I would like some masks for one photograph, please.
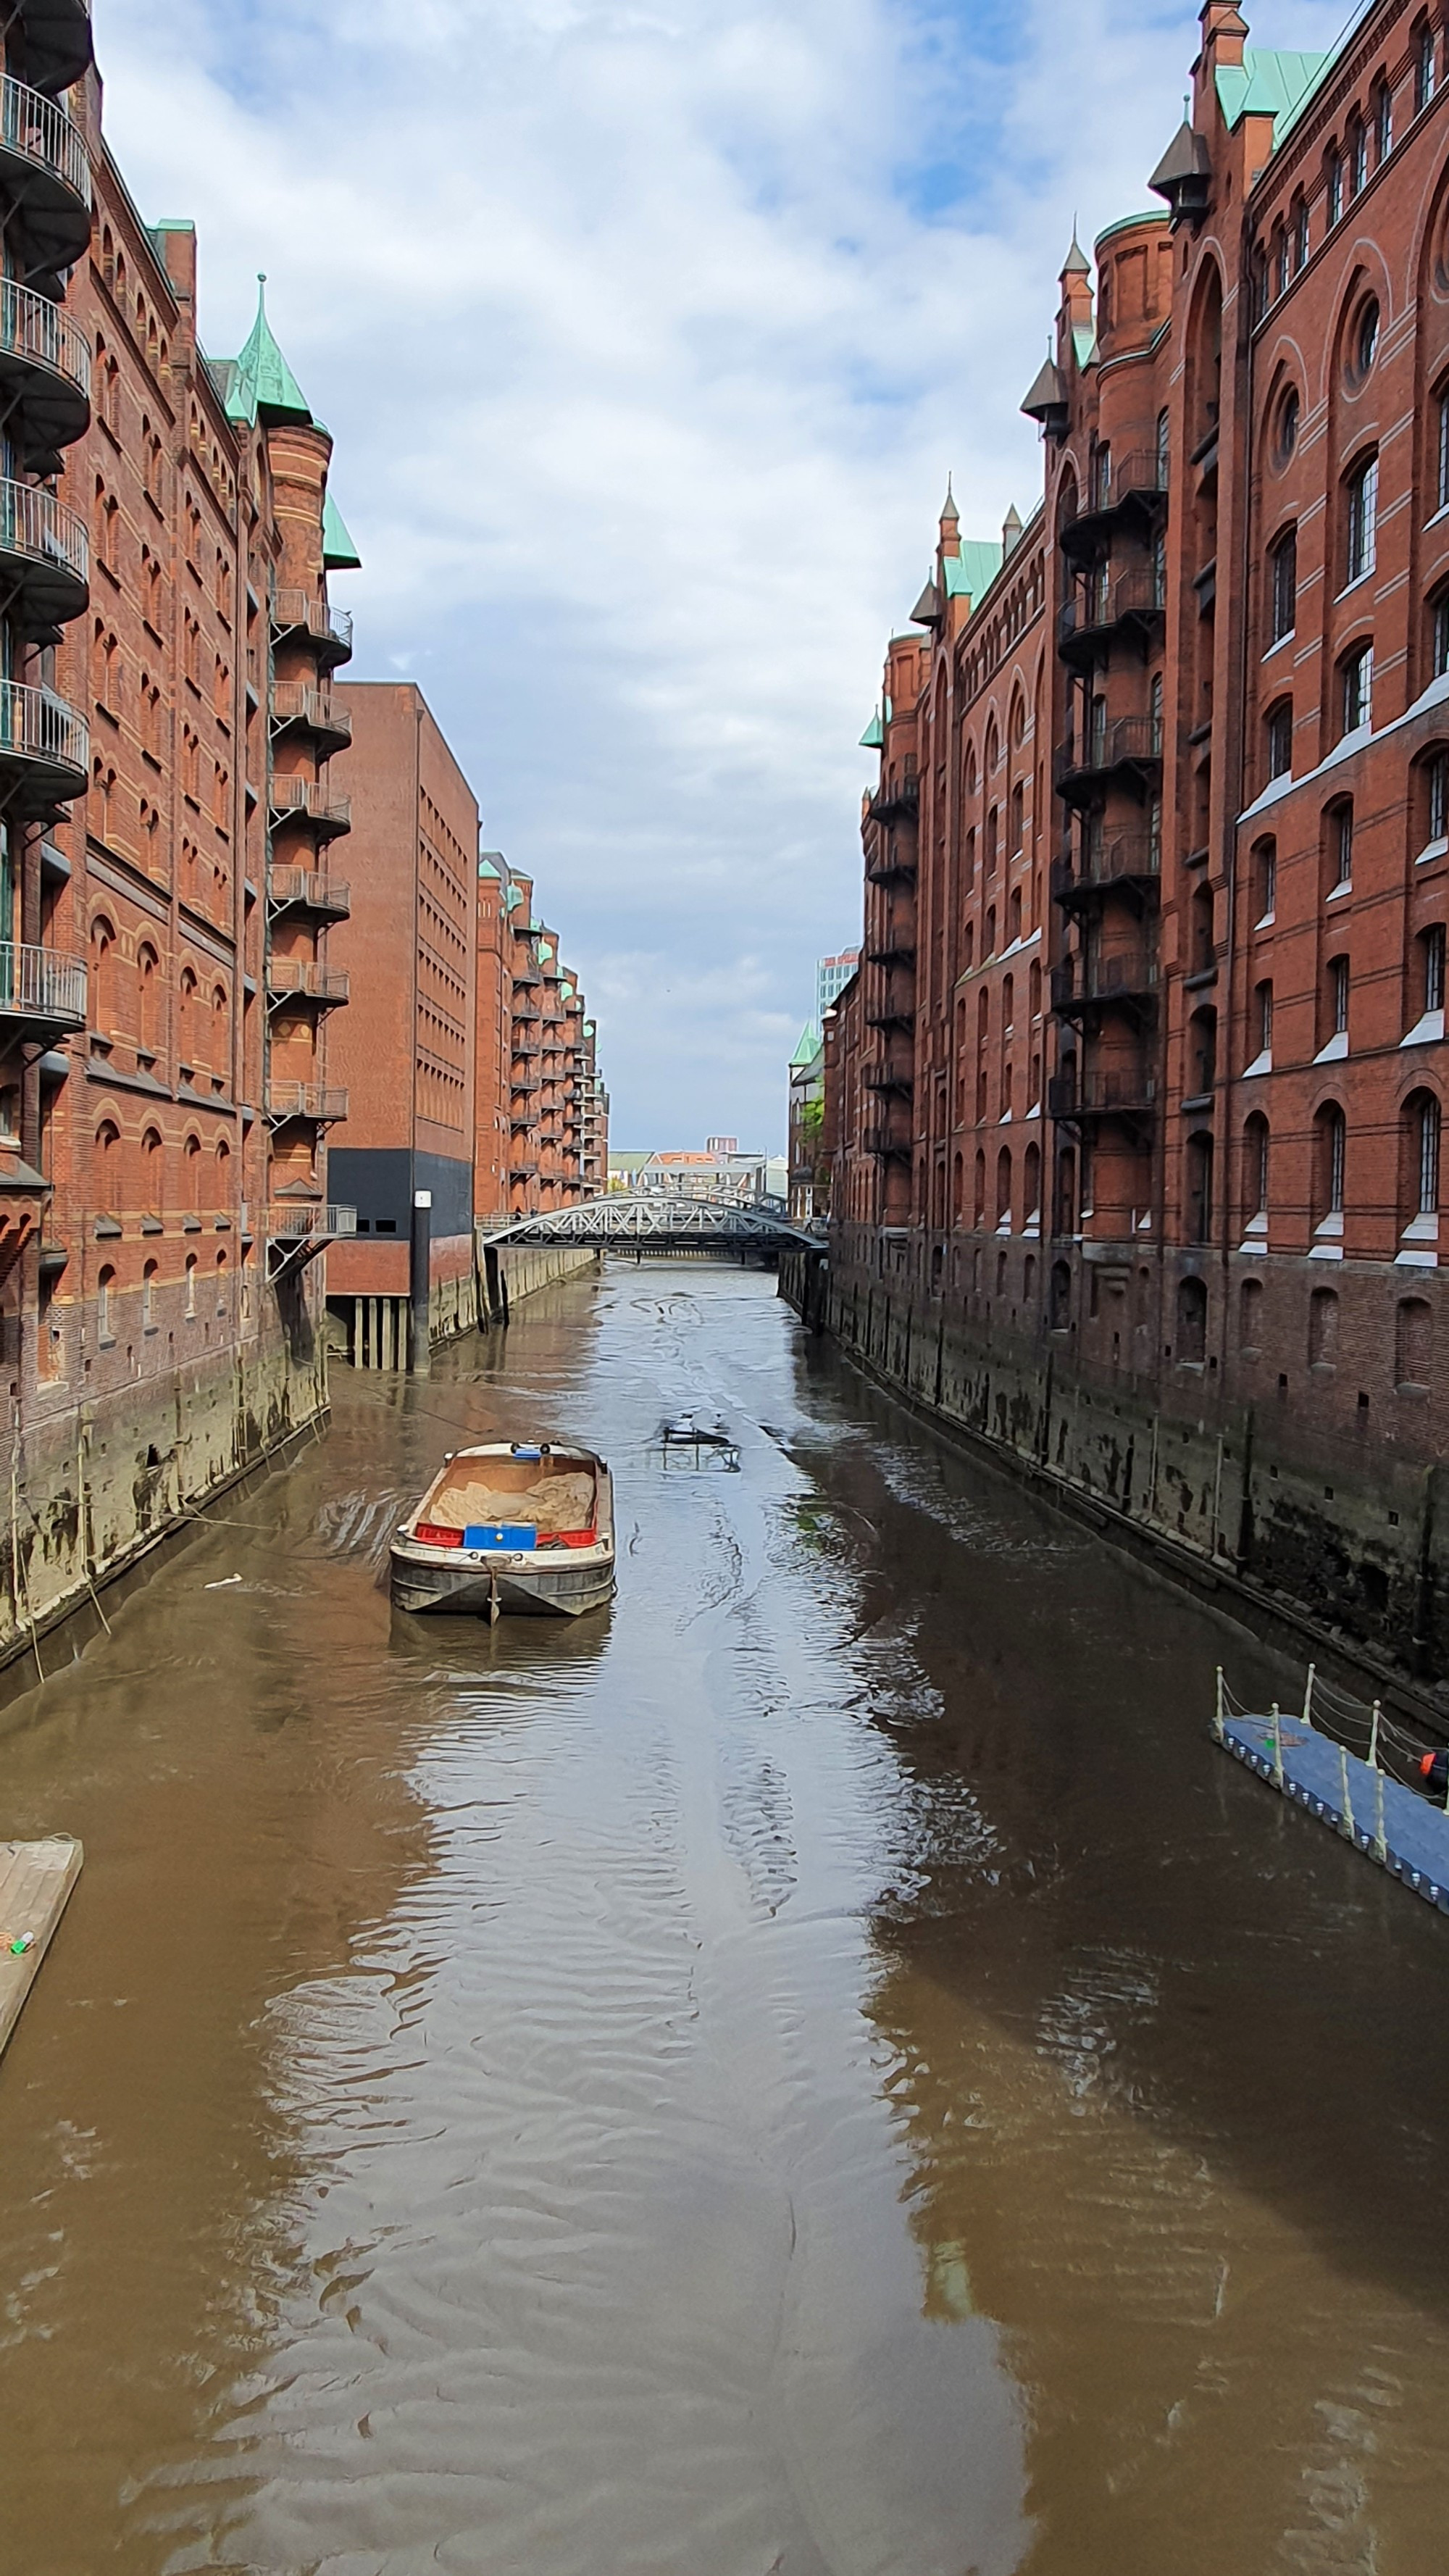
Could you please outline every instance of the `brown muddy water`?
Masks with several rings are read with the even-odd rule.
[[[1224,1654],[1243,1694],[1293,1686],[1264,1652],[911,1425],[802,1334],[761,1274],[622,1262],[523,1311],[507,1337],[462,1345],[423,1386],[336,1375],[332,1431],[173,1559],[72,1672],[21,1706],[0,1746],[0,1831],[81,1833],[86,1872],[0,2072],[0,2559],[4,2576],[166,2576],[212,2568],[353,2576],[1008,2576],[1429,2576],[1443,2566],[1449,2376],[1449,1926],[1231,1764],[1207,1739],[1213,1663]],[[616,1467],[623,1575],[615,1611],[584,1628],[394,1622],[382,1580],[386,1533],[448,1445],[543,1429],[583,1436]],[[665,1468],[650,1441],[666,1410],[716,1404],[743,1444],[738,1476]]]

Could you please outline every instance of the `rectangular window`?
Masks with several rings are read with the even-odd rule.
[[[1344,168],[1341,156],[1336,151],[1328,164],[1327,181],[1327,219],[1330,230],[1341,220],[1344,203]]]
[[[1443,1010],[1445,986],[1445,928],[1437,924],[1424,935],[1424,1012]]]
[[[1296,531],[1290,530],[1275,547],[1272,558],[1272,586],[1271,619],[1272,639],[1275,644],[1294,633],[1296,614]]]
[[[1271,982],[1264,982],[1257,987],[1258,1015],[1258,1053],[1265,1054],[1271,1053],[1273,1018],[1273,988]]]
[[[1329,1119],[1329,1185],[1328,1206],[1331,1213],[1342,1213],[1344,1205],[1346,1166],[1346,1123],[1340,1112]]]
[[[1356,198],[1366,186],[1368,173],[1368,137],[1366,127],[1360,124],[1355,130],[1351,139],[1350,152],[1350,194]]]
[[[1415,110],[1420,113],[1432,101],[1435,88],[1435,40],[1433,30],[1426,25],[1420,29],[1417,45],[1415,65]]]
[[[1449,389],[1440,393],[1437,400],[1436,475],[1435,488],[1437,509],[1449,506]]]
[[[1427,836],[1430,846],[1449,837],[1449,753],[1439,753],[1430,762],[1428,770],[1427,819]]]
[[[1449,593],[1445,593],[1434,605],[1432,616],[1431,642],[1432,676],[1439,677],[1449,671]]]
[[[1365,645],[1349,657],[1343,669],[1343,730],[1346,735],[1371,724],[1373,664],[1372,645]]]
[[[1376,532],[1378,473],[1378,458],[1374,456],[1361,465],[1350,478],[1348,488],[1347,547],[1346,579],[1351,582],[1373,572],[1376,561]]]
[[[1333,1034],[1346,1036],[1348,1027],[1349,960],[1341,957],[1330,961],[1330,994]]]
[[[1380,89],[1376,103],[1375,122],[1376,161],[1380,166],[1389,156],[1392,149],[1392,100],[1390,91],[1385,83]]]
[[[1276,909],[1276,846],[1270,843],[1263,846],[1260,856],[1260,896],[1259,927],[1274,921]]]
[[[1274,709],[1267,719],[1267,777],[1272,780],[1290,773],[1292,762],[1292,707],[1285,704]]]
[[[1295,215],[1293,235],[1295,271],[1300,270],[1307,264],[1310,245],[1309,212],[1306,200],[1299,202]]]
[[[1437,1216],[1439,1209],[1440,1113],[1437,1102],[1425,1101],[1419,1113],[1419,1214]]]

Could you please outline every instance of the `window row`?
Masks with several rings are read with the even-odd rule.
[[[126,1143],[114,1118],[103,1118],[95,1132],[92,1176],[97,1209],[114,1219],[131,1207],[158,1221],[169,1208],[196,1215],[229,1209],[232,1203],[232,1146],[224,1135],[208,1148],[195,1133],[187,1135],[170,1161],[159,1129],[148,1126],[135,1147]]]
[[[1356,108],[1347,119],[1342,135],[1331,141],[1322,163],[1321,184],[1325,234],[1332,232],[1392,152],[1395,138],[1394,95],[1387,77],[1380,75],[1373,87],[1366,111]],[[1273,230],[1265,252],[1259,254],[1253,283],[1258,319],[1307,264],[1313,246],[1311,205],[1307,192],[1300,190]],[[1431,104],[1443,75],[1443,37],[1426,17],[1417,23],[1411,43],[1413,117],[1419,116]]]
[[[140,1286],[139,1319],[142,1332],[159,1329],[161,1296],[164,1284],[178,1284],[182,1290],[181,1315],[184,1321],[194,1319],[203,1311],[203,1302],[210,1296],[218,1317],[230,1312],[231,1263],[226,1249],[218,1250],[210,1267],[209,1283],[203,1273],[200,1255],[188,1255],[180,1283],[162,1283],[159,1263],[150,1259],[144,1264]],[[96,1303],[97,1338],[102,1347],[114,1346],[122,1326],[122,1291],[115,1264],[103,1264],[98,1273]]]

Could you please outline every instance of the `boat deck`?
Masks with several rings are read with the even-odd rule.
[[[1278,1719],[1280,1760],[1275,1762],[1274,1719],[1269,1715],[1224,1716],[1221,1739],[1229,1751],[1269,1784],[1343,1835],[1438,1909],[1449,1912],[1449,1814],[1296,1717]]]
[[[82,1845],[71,1837],[59,1836],[33,1842],[0,1842],[0,2052],[7,2043],[82,1866]]]

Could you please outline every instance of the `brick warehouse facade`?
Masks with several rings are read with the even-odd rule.
[[[1255,52],[1236,8],[1208,0],[1188,116],[1151,180],[1165,210],[1109,226],[1091,267],[1075,243],[1061,277],[1054,350],[1023,405],[1043,429],[1042,504],[991,547],[966,542],[949,498],[913,635],[892,641],[876,724],[881,780],[865,806],[865,957],[826,1025],[826,1137],[835,1157],[828,1318],[878,1369],[1191,1571],[1208,1569],[1425,1682],[1438,1678],[1449,1642],[1442,1487],[1449,1322],[1441,1271],[1445,928],[1449,915],[1449,32],[1442,7],[1378,0],[1331,57]]]
[[[12,1542],[0,1567],[0,1655],[26,1645],[204,1496],[316,1416],[326,1401],[317,1251],[348,1218],[327,1199],[327,1018],[347,996],[325,953],[338,902],[328,855],[350,820],[329,768],[348,736],[329,704],[328,674],[350,651],[347,622],[327,604],[328,571],[355,559],[327,490],[331,445],[286,368],[263,313],[239,360],[209,363],[196,343],[194,234],[141,223],[104,145],[86,8],[77,0],[26,1],[8,20],[0,166],[8,271],[0,312],[0,390],[6,439],[0,525],[6,658],[0,772],[0,1329],[7,1397]]]

